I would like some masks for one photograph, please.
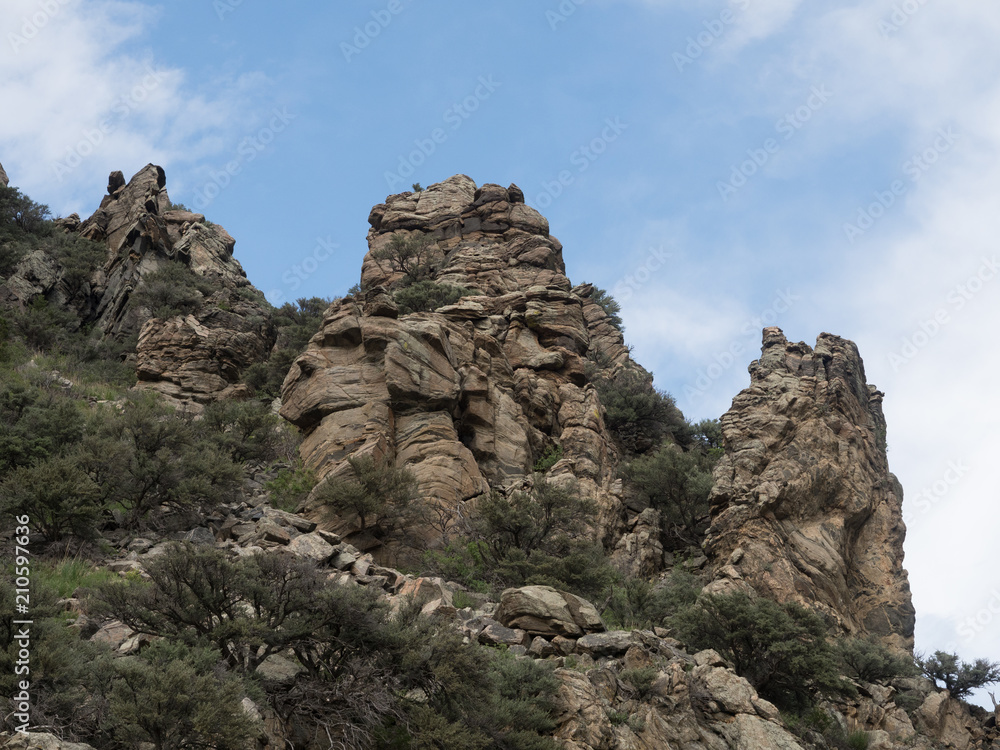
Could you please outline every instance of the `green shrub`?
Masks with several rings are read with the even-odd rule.
[[[624,682],[630,685],[635,689],[638,699],[642,700],[646,698],[650,695],[653,684],[659,673],[655,667],[650,666],[641,668],[625,669],[619,674],[619,678]]]
[[[545,473],[561,459],[563,455],[562,447],[557,444],[550,444],[545,450],[540,458],[534,463],[534,471],[538,473]]]
[[[273,311],[272,318],[277,330],[277,340],[267,361],[253,364],[243,372],[242,379],[253,391],[256,397],[269,402],[281,395],[281,386],[293,362],[306,348],[311,337],[318,332],[322,324],[323,316],[331,301],[325,298],[300,298],[295,304],[287,303]]]
[[[41,233],[48,234],[51,230],[48,220],[50,212],[47,206],[36,203],[20,192],[17,188],[0,185],[0,240],[4,233],[9,233],[13,230],[19,230],[25,233]]]
[[[29,525],[49,542],[59,541],[68,536],[90,538],[96,535],[97,522],[103,508],[100,489],[71,457],[53,457],[32,465],[17,468],[0,483],[0,514],[29,515]]]
[[[148,310],[153,317],[164,318],[193,313],[201,309],[205,298],[213,292],[213,285],[208,279],[201,277],[180,261],[167,261],[158,268],[143,277],[140,284],[129,297],[129,304],[131,308]]]
[[[147,742],[162,750],[198,747],[209,747],[218,750],[240,750],[250,746],[256,738],[256,732],[241,703],[245,691],[240,680],[216,673],[217,655],[209,649],[188,647],[179,643],[155,641],[137,655],[115,660],[113,681],[109,696],[108,718],[103,728],[111,732],[120,746],[134,747]]]
[[[937,683],[943,683],[953,698],[963,698],[968,696],[975,690],[1000,681],[1000,662],[992,662],[985,659],[978,659],[971,664],[960,660],[956,654],[937,651],[931,656],[926,658],[918,655],[915,660],[917,666],[926,677]]]
[[[643,375],[632,369],[597,372],[593,381],[605,411],[605,423],[624,450],[630,453],[643,453],[661,443],[665,438],[684,433],[688,426],[672,397],[655,389]]]
[[[413,475],[405,468],[397,468],[385,460],[377,460],[371,456],[357,456],[348,459],[353,476],[327,479],[316,491],[317,500],[357,527],[358,531],[366,532],[382,543],[393,541],[408,542],[416,527],[427,522],[426,503],[416,495],[416,484]]]
[[[896,678],[913,676],[917,671],[912,658],[894,652],[870,636],[869,638],[841,638],[835,643],[834,651],[847,675],[861,681],[872,683],[887,683]]]
[[[265,462],[276,459],[281,438],[279,432],[280,420],[270,409],[268,405],[253,401],[220,400],[210,403],[205,407],[202,424],[210,433],[217,446],[228,454],[233,461],[242,463],[249,460]]]
[[[293,468],[283,469],[278,472],[275,478],[265,483],[264,488],[270,493],[272,505],[277,508],[295,513],[315,486],[317,481],[314,473],[300,464]]]
[[[698,544],[702,535],[700,520],[710,512],[708,500],[712,485],[712,471],[716,460],[700,450],[682,452],[677,446],[666,444],[654,453],[638,457],[626,465],[622,472],[623,476],[639,493],[643,501],[660,512],[665,546],[670,549]]]
[[[702,597],[697,604],[674,617],[671,621],[686,644],[695,649],[713,648],[733,663],[738,674],[748,680],[765,698],[785,707],[803,707],[811,704],[815,693],[851,693],[850,685],[839,678],[832,652],[826,640],[826,625],[820,616],[794,603],[779,604],[764,597],[752,598],[741,592]]]
[[[870,738],[867,732],[863,730],[855,730],[848,735],[847,740],[848,747],[852,750],[867,750],[870,743]]]
[[[691,573],[675,568],[663,583],[658,585],[640,578],[629,578],[614,586],[602,615],[608,623],[623,629],[646,629],[665,624],[669,618],[696,602],[700,588]]]
[[[607,315],[608,322],[618,330],[624,333],[624,328],[622,319],[620,315],[621,307],[619,303],[606,291],[595,286],[589,298],[601,307]]]
[[[402,273],[407,284],[431,279],[437,268],[435,261],[437,247],[432,235],[414,234],[407,236],[395,233],[387,244],[371,253],[372,258],[381,269],[387,267],[392,273]]]
[[[572,490],[550,483],[537,474],[531,492],[514,492],[508,497],[496,489],[481,497],[467,513],[464,538],[425,555],[425,563],[437,573],[458,581],[474,590],[481,591],[486,587],[497,592],[507,587],[533,584],[548,585],[588,597],[594,597],[606,591],[616,576],[600,544],[587,538],[587,524],[595,512],[593,504]]]
[[[431,312],[445,306],[453,304],[463,297],[474,293],[462,287],[446,284],[442,284],[429,280],[423,280],[415,282],[396,291],[394,297],[399,309],[400,314],[409,314],[419,312]]]

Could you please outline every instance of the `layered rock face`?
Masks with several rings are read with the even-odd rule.
[[[715,471],[712,495],[712,522],[705,545],[716,569],[711,591],[747,586],[776,601],[795,601],[822,612],[849,634],[874,634],[895,647],[912,651],[914,617],[906,571],[902,567],[905,527],[901,518],[902,489],[887,465],[882,394],[866,382],[862,360],[854,343],[833,335],[821,333],[814,348],[788,342],[778,328],[766,328],[761,357],[750,366],[751,386],[740,393],[721,420],[726,451]]]
[[[138,333],[137,370],[141,386],[161,392],[176,403],[196,409],[215,399],[240,394],[239,375],[249,365],[267,358],[276,337],[263,296],[251,285],[239,263],[233,256],[235,241],[222,227],[206,222],[204,215],[182,210],[171,210],[163,168],[149,164],[126,183],[121,171],[110,174],[107,194],[96,212],[79,226],[63,223],[65,227],[108,246],[108,260],[92,282],[96,299],[95,323],[106,335],[120,337]],[[151,311],[130,303],[131,293],[143,283],[143,278],[172,262],[182,263],[195,274],[210,281],[214,289],[197,313],[165,319],[151,317]]]
[[[369,253],[363,263],[360,298],[347,297],[328,308],[322,328],[290,370],[283,387],[281,414],[305,432],[300,455],[323,479],[345,472],[347,455],[371,453],[412,470],[422,495],[458,516],[462,503],[494,486],[512,486],[523,481],[547,446],[560,445],[563,458],[549,473],[559,481],[576,481],[582,493],[598,500],[604,512],[599,527],[607,532],[618,528],[625,516],[612,482],[613,449],[602,419],[601,404],[584,368],[588,353],[599,351],[617,366],[632,366],[619,331],[608,323],[604,310],[590,299],[591,285],[573,286],[565,275],[560,242],[550,235],[546,219],[525,204],[520,189],[488,184],[478,188],[470,178],[460,175],[419,192],[391,196],[370,212]],[[435,242],[430,251],[435,281],[464,287],[472,293],[455,304],[432,311],[401,316],[386,287],[402,275],[377,259],[377,252],[397,237],[431,236]]]

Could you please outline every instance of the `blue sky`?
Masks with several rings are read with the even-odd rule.
[[[358,280],[370,206],[418,181],[426,185],[463,172],[478,182],[517,183],[563,243],[568,276],[610,289],[620,300],[633,352],[691,418],[718,417],[748,380],[746,368],[759,350],[761,325],[779,324],[790,339],[812,343],[822,330],[857,341],[871,381],[885,392],[890,464],[904,484],[909,532],[905,553],[918,614],[917,647],[1000,659],[1000,570],[995,556],[1000,520],[991,468],[1000,449],[994,322],[1000,312],[996,238],[1000,236],[1000,7],[990,0],[882,0],[806,3],[796,0],[514,0],[491,4],[401,0],[351,3],[196,1],[7,0],[0,53],[0,159],[14,183],[61,214],[93,212],[114,169],[133,174],[149,161],[165,166],[170,195],[228,228],[248,277],[274,301],[341,294]]]

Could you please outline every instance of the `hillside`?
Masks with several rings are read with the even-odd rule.
[[[912,655],[914,614],[903,557],[902,489],[888,467],[881,399],[853,342],[823,332],[811,348],[767,327],[747,385],[720,420],[690,423],[629,353],[615,301],[599,287],[567,279],[562,246],[517,186],[477,185],[464,174],[373,206],[359,283],[346,296],[271,307],[234,258],[236,240],[223,228],[169,200],[164,169],[151,164],[127,181],[116,171],[94,216],[58,218],[11,187],[0,166],[0,505],[4,523],[0,688],[15,704],[3,720],[0,748],[576,748],[580,750],[774,748],[1000,748],[996,717],[960,700],[973,687],[1000,680],[1000,666]],[[23,587],[27,625],[14,623]]]

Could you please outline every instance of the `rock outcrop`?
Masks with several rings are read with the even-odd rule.
[[[833,335],[821,333],[814,349],[803,343],[789,343],[778,328],[766,328],[761,357],[750,365],[751,385],[738,395],[721,421],[726,451],[715,471],[712,495],[712,521],[705,546],[714,564],[715,581],[709,587],[715,591],[745,586],[778,601],[795,601],[819,611],[848,634],[874,634],[896,648],[912,651],[914,616],[906,572],[902,566],[905,529],[901,515],[902,489],[887,465],[882,394],[866,382],[862,360],[854,343]]]
[[[9,186],[9,179],[1,163],[0,165],[0,183],[5,187]]]
[[[92,283],[97,301],[94,324],[106,335],[121,338],[137,334],[137,369],[140,386],[162,393],[176,403],[195,410],[212,400],[241,394],[240,373],[251,364],[266,359],[275,341],[275,331],[262,294],[251,285],[239,263],[233,256],[235,241],[222,227],[207,222],[203,215],[173,208],[165,187],[166,179],[163,168],[149,164],[126,183],[121,171],[110,174],[107,194],[96,212],[74,229],[84,237],[107,244],[108,259]],[[170,263],[179,263],[208,282],[212,288],[198,312],[164,319],[154,317],[155,311],[130,303],[133,292],[142,285],[143,279]]]
[[[591,297],[591,285],[573,286],[565,275],[561,244],[550,235],[547,220],[525,204],[518,187],[481,186],[461,174],[418,193],[395,194],[372,210],[359,296],[340,299],[327,310],[322,327],[292,367],[283,385],[281,415],[303,430],[302,458],[323,479],[346,471],[348,454],[371,454],[412,470],[422,495],[458,516],[462,503],[492,487],[520,486],[546,448],[559,444],[563,457],[549,473],[556,481],[576,482],[583,495],[596,499],[603,512],[598,527],[607,535],[620,535],[626,517],[613,478],[614,450],[603,421],[599,399],[587,376],[586,359],[598,352],[612,366],[633,367],[619,332]],[[387,288],[403,274],[379,258],[380,249],[406,238],[432,238],[428,261],[435,269],[433,281],[466,288],[470,293],[456,303],[433,311],[401,315]]]

